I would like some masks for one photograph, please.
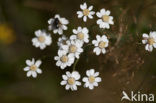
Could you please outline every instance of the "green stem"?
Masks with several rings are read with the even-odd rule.
[[[73,71],[75,71],[77,63],[78,63],[79,59],[77,59],[73,66]]]

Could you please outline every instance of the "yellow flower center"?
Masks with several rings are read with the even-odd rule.
[[[108,15],[104,15],[103,14],[102,19],[104,22],[108,22],[110,17]]]
[[[152,45],[152,44],[156,43],[155,42],[154,38],[149,38],[148,40],[148,44]]]
[[[65,55],[64,54],[61,58],[61,61],[64,63],[68,61],[68,57]]]
[[[45,42],[45,37],[43,36],[39,36],[38,39],[41,43]]]
[[[105,47],[106,43],[106,42],[101,41],[100,43],[99,41],[99,46],[101,49]]]
[[[84,17],[85,16],[88,16],[90,12],[88,9],[84,9],[83,12]]]
[[[75,45],[71,45],[69,48],[70,53],[75,53],[77,51],[77,47]]]
[[[78,39],[83,40],[84,38],[84,34],[82,33],[78,33],[77,35]]]
[[[68,79],[68,84],[71,85],[73,85],[75,83],[75,79],[71,77]]]
[[[30,70],[35,71],[36,71],[37,67],[36,65],[32,65],[31,67],[30,65]]]
[[[94,76],[90,76],[89,78],[89,82],[92,83],[96,82],[95,81],[95,77]]]

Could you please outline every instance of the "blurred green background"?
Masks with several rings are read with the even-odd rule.
[[[156,0],[0,0],[0,103],[121,103],[122,91],[124,90],[128,93],[132,91],[144,93],[151,93],[156,94],[156,50],[150,53],[144,50],[144,46],[141,42],[142,38],[142,33],[147,33],[156,30]],[[87,88],[79,87],[77,92],[67,91],[60,84],[62,77],[61,77],[67,70],[72,72],[72,67],[68,67],[64,71],[55,65],[54,56],[57,55],[57,39],[61,36],[53,34],[50,30],[53,40],[53,44],[42,51],[38,48],[33,47],[31,40],[34,36],[34,31],[41,29],[47,29],[48,25],[47,20],[56,14],[60,14],[60,16],[68,19],[70,23],[68,26],[68,30],[63,33],[68,37],[72,34],[72,29],[76,28],[79,26],[88,27],[90,34],[90,41],[94,39],[97,33],[101,35],[105,34],[110,38],[110,43],[107,54],[105,55],[96,56],[92,51],[94,47],[87,47],[82,55],[75,69],[81,74],[81,77],[85,76],[85,70],[93,68],[100,73],[101,78],[102,76],[102,82],[95,89],[91,91]],[[95,15],[93,20],[88,20],[86,24],[80,19],[77,18],[76,12],[80,9],[79,5],[85,2],[89,5],[93,5],[96,12],[103,8],[110,10],[111,14],[114,18],[115,25],[111,26],[111,30],[100,30],[96,24],[97,17]],[[26,72],[22,71],[26,65],[24,60],[33,58],[40,59],[43,61],[41,68],[44,72],[35,79],[26,77]]]

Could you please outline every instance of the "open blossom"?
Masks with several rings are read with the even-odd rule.
[[[143,37],[142,43],[145,44],[146,44],[145,49],[146,50],[151,52],[153,49],[153,47],[156,48],[156,32],[154,31],[155,32],[150,32],[150,34],[149,35],[145,33],[141,36]]]
[[[79,55],[83,52],[83,48],[82,47],[83,43],[76,40],[68,40],[67,43],[67,45],[63,45],[62,47],[65,52],[66,50],[69,54],[73,54],[75,56],[73,57],[79,58]]]
[[[65,88],[67,90],[71,89],[72,91],[76,91],[77,90],[77,86],[80,86],[81,84],[82,83],[78,81],[80,78],[80,74],[76,71],[74,71],[71,73],[67,71],[66,74],[67,75],[62,75],[63,81],[62,80],[60,84],[62,85],[66,85]]]
[[[49,34],[44,31],[39,30],[35,31],[36,38],[35,36],[32,40],[33,46],[38,47],[42,50],[46,48],[46,46],[47,46],[51,45],[52,41],[52,39],[50,35],[51,34]]]
[[[106,36],[104,34],[101,38],[98,34],[96,37],[97,40],[93,40],[92,43],[92,45],[93,43],[95,47],[93,51],[94,53],[95,51],[96,55],[100,55],[100,53],[106,54],[104,53],[106,53],[106,49],[104,48],[108,47],[108,44],[109,42]]]
[[[82,18],[83,16],[83,21],[86,22],[87,21],[87,17],[91,19],[93,19],[93,15],[96,13],[93,11],[92,12],[93,6],[89,6],[87,9],[87,4],[85,3],[83,4],[81,4],[80,7],[82,10],[83,11],[77,11],[78,17],[78,18]]]
[[[62,69],[64,69],[68,66],[71,66],[74,62],[75,59],[73,54],[68,54],[68,52],[64,50],[58,50],[58,56],[56,56],[53,58],[57,61],[56,64],[58,66]]]
[[[26,60],[26,64],[28,65],[24,68],[24,71],[27,71],[27,77],[30,77],[31,76],[35,78],[37,77],[37,73],[41,74],[42,72],[43,71],[39,68],[42,62],[40,61],[42,60],[38,60],[35,62],[34,58],[31,60]]]
[[[57,43],[60,48],[61,49],[63,45],[66,45],[67,43],[66,44],[67,38],[64,34],[63,36],[59,38]]]
[[[83,42],[88,43],[89,41],[89,36],[88,32],[89,32],[87,28],[86,27],[82,28],[83,27],[78,27],[76,31],[76,29],[73,29],[73,33],[76,35],[73,35],[69,38],[72,40],[76,40],[76,39],[80,41],[81,42]]]
[[[61,35],[63,34],[63,30],[67,30],[67,26],[65,25],[69,24],[69,21],[65,18],[61,18],[60,15],[56,14],[54,18],[50,18],[48,21],[49,27],[48,26],[49,30],[53,30],[53,33],[56,34],[57,33]]]
[[[87,70],[86,73],[86,75],[89,77],[84,77],[83,80],[84,83],[85,81],[84,87],[87,87],[85,88],[90,87],[88,88],[92,90],[93,88],[94,90],[94,86],[98,86],[98,82],[101,82],[101,78],[99,76],[98,78],[99,72],[95,72],[95,70],[93,69],[89,69],[91,70]]]
[[[104,28],[109,29],[110,28],[110,24],[113,25],[114,24],[113,19],[112,15],[111,17],[110,15],[110,11],[109,10],[101,9],[100,12],[98,12],[96,13],[97,17],[101,18],[97,20],[97,24],[98,24],[100,28]]]

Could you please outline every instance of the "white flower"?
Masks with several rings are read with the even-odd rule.
[[[64,34],[63,36],[59,38],[57,43],[60,48],[63,46],[61,45],[66,45],[67,43],[66,44],[67,38]]]
[[[83,27],[78,27],[76,31],[76,29],[73,29],[73,33],[77,35],[73,35],[69,38],[72,40],[76,40],[76,39],[82,42],[88,43],[89,41],[89,36],[88,32],[89,32],[87,28],[86,27],[82,28]]]
[[[67,75],[62,75],[63,81],[62,80],[60,84],[62,85],[66,85],[65,88],[67,90],[71,89],[72,91],[76,91],[77,90],[77,86],[80,86],[81,84],[82,83],[78,81],[80,78],[80,74],[76,71],[74,71],[71,73],[67,71],[66,74]]]
[[[93,88],[94,90],[94,86],[98,86],[98,82],[101,82],[101,78],[96,76],[100,75],[99,74],[99,72],[95,72],[95,70],[93,69],[89,69],[91,70],[87,70],[86,73],[86,75],[89,77],[84,77],[83,80],[84,83],[85,81],[84,87],[87,87],[85,88],[90,87],[88,88],[92,90]]]
[[[24,68],[24,71],[27,71],[27,77],[30,77],[32,74],[32,77],[36,78],[37,77],[37,73],[41,74],[42,72],[42,71],[39,67],[41,64],[42,63],[41,60],[37,60],[36,63],[33,57],[32,61],[30,60],[26,60],[26,64],[28,65]]]
[[[35,32],[36,37],[32,39],[33,46],[38,47],[42,50],[46,48],[46,46],[47,46],[51,45],[52,41],[52,39],[49,33],[48,35],[45,31],[38,30],[36,31]]]
[[[82,53],[83,52],[83,48],[82,47],[83,43],[76,40],[68,40],[67,43],[67,45],[63,45],[62,48],[64,50],[71,54],[73,54],[78,60],[80,53]]]
[[[83,11],[77,11],[78,17],[78,18],[82,18],[83,16],[83,21],[86,22],[87,21],[87,17],[91,19],[93,19],[93,16],[91,16],[95,14],[95,12],[90,10],[94,9],[93,8],[93,6],[89,6],[89,8],[87,8],[87,4],[85,3],[83,4],[81,4],[80,7],[82,10]]]
[[[65,18],[61,18],[60,15],[56,14],[54,18],[50,18],[48,21],[49,27],[48,25],[49,30],[53,30],[53,33],[56,34],[57,33],[61,35],[63,34],[63,30],[67,30],[67,26],[65,25],[69,24],[69,21]]]
[[[113,17],[112,16],[108,16],[110,15],[110,11],[109,10],[101,9],[100,12],[98,12],[96,13],[97,17],[101,18],[97,20],[97,24],[98,24],[100,28],[104,28],[109,29],[110,28],[110,24],[113,25],[114,24],[113,19]]]
[[[64,69],[68,66],[71,66],[74,62],[75,59],[73,54],[68,54],[68,52],[64,50],[58,50],[58,56],[56,56],[53,58],[57,61],[56,64],[58,66],[62,69]]]
[[[93,43],[95,47],[93,51],[94,53],[95,51],[96,55],[100,55],[101,51],[104,55],[106,52],[105,48],[109,46],[108,45],[109,42],[106,36],[104,34],[101,38],[98,34],[96,37],[97,40],[93,40],[92,43],[92,45]]]
[[[150,32],[150,34],[149,35],[145,33],[141,36],[143,37],[142,43],[145,44],[146,44],[145,49],[146,50],[151,52],[153,49],[153,47],[156,48],[156,32]]]

